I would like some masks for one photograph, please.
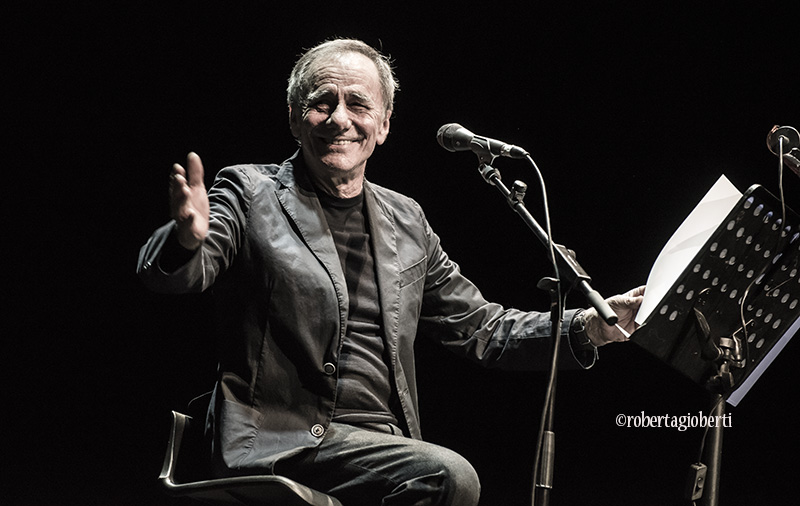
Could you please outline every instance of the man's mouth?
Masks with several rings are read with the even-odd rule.
[[[334,139],[327,142],[331,145],[341,146],[348,145],[355,142],[359,142],[358,141],[357,139]]]

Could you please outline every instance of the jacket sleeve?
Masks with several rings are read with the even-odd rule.
[[[513,370],[545,369],[549,366],[552,354],[550,345],[551,325],[550,313],[528,312],[503,307],[485,300],[476,286],[462,275],[459,268],[442,249],[438,237],[424,221],[428,238],[428,265],[425,282],[420,328],[423,333],[437,339],[447,348],[484,366]],[[567,310],[561,330],[560,367],[592,367],[596,357],[594,346],[582,347],[570,336],[569,329],[577,310]]]
[[[183,293],[204,291],[213,284],[219,274],[223,272],[230,266],[242,244],[247,221],[252,183],[245,170],[240,168],[230,168],[221,170],[209,192],[210,218],[208,234],[199,248],[193,253],[182,251],[174,236],[176,225],[173,220],[156,230],[141,249],[138,258],[137,273],[147,287],[157,292],[174,293]]]

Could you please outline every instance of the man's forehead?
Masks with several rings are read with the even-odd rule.
[[[379,98],[375,93],[371,93],[368,88],[359,84],[340,85],[336,83],[326,82],[318,84],[308,97],[312,99],[330,96],[337,96],[341,93],[350,98],[354,98],[371,101]]]
[[[360,94],[368,96],[374,93],[380,93],[380,82],[377,70],[372,61],[362,55],[355,55],[362,57],[362,61],[354,64],[350,61],[344,61],[340,59],[330,60],[321,63],[314,73],[312,94],[323,93],[336,93],[343,91],[349,94]]]
[[[323,80],[327,78],[338,79],[361,79],[378,81],[379,77],[378,70],[374,62],[365,56],[357,53],[348,53],[334,57],[327,58],[317,63],[316,67],[313,72],[316,81]]]

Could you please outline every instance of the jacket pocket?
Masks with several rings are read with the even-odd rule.
[[[408,267],[400,271],[399,276],[401,289],[413,284],[423,279],[426,273],[427,259],[425,255],[422,259]]]
[[[221,431],[220,438],[223,460],[230,469],[237,469],[252,450],[261,421],[263,415],[254,409],[232,401],[224,400],[221,411]]]

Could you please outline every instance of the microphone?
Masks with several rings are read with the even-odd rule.
[[[777,156],[781,156],[780,144],[783,139],[783,162],[800,177],[800,134],[795,128],[788,126],[781,126],[775,125],[767,136],[767,146],[770,151]]]
[[[450,123],[439,128],[437,135],[437,141],[442,147],[451,152],[471,150],[480,156],[488,154],[495,156],[503,156],[511,158],[522,159],[526,158],[530,154],[525,150],[517,146],[493,139],[476,135],[467,129],[456,123]]]

